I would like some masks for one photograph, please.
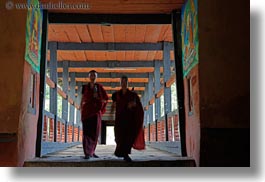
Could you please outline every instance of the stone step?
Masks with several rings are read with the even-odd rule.
[[[33,161],[28,161],[24,163],[24,167],[195,167],[195,161],[192,159],[182,158],[184,159],[173,160],[169,161],[165,160],[163,161],[159,160],[147,161],[138,161],[126,162],[122,160],[118,161],[109,160],[99,161],[85,161],[81,162],[77,161],[76,162],[72,161],[44,161],[37,161],[39,160]]]

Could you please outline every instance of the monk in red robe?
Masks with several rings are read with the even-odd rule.
[[[125,161],[130,162],[132,161],[128,154],[131,154],[131,148],[138,149],[136,150],[141,150],[145,149],[144,133],[143,126],[144,111],[138,95],[133,91],[131,91],[127,88],[128,84],[128,79],[125,75],[121,79],[121,90],[120,90],[112,94],[113,105],[112,109],[113,111],[116,104],[115,123],[115,127],[114,127],[116,147],[114,154],[118,157],[123,157]]]
[[[83,127],[83,148],[85,156],[85,159],[90,159],[88,158],[93,157],[98,158],[98,157],[95,153],[95,152],[101,127],[101,118],[103,114],[104,114],[106,110],[106,106],[108,98],[107,94],[102,85],[96,83],[97,73],[95,70],[93,70],[89,72],[89,75],[90,81],[87,85],[83,85],[82,89],[81,110],[81,119]]]

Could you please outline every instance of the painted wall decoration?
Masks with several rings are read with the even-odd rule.
[[[25,59],[32,67],[35,71],[39,73],[40,67],[41,47],[42,24],[43,17],[43,13],[41,9],[37,8],[33,8],[28,10],[26,26],[26,42]],[[38,0],[28,0],[28,4],[32,5],[36,5],[39,3]]]
[[[184,78],[197,63],[198,65],[198,49],[199,45],[198,30],[198,13],[197,15],[198,9],[198,0],[187,0],[182,9],[181,14],[182,26],[181,24],[182,48],[183,73]]]

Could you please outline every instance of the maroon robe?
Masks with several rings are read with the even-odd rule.
[[[115,130],[115,140],[116,144],[115,155],[119,157],[123,157],[131,153],[132,146],[134,149],[141,150],[145,149],[144,133],[143,126],[143,119],[144,113],[142,105],[139,98],[137,94],[127,89],[126,93],[124,95],[121,90],[116,92],[112,96],[113,102],[116,102],[115,125],[114,132]],[[129,109],[128,107],[128,103],[133,101],[136,102],[136,107]]]
[[[87,156],[91,156],[93,155],[96,148],[101,127],[101,120],[102,114],[104,114],[106,110],[106,106],[107,102],[103,102],[108,100],[108,97],[106,92],[100,84],[96,83],[95,84],[96,88],[97,87],[98,98],[93,98],[94,88],[90,88],[90,84],[84,85],[83,84],[82,91],[81,112],[81,117],[83,128],[83,146],[84,154]]]

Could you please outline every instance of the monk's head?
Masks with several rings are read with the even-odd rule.
[[[120,82],[122,90],[123,89],[127,89],[128,85],[128,77],[124,75],[123,77],[122,75]]]
[[[98,73],[94,70],[91,70],[88,75],[90,79],[90,82],[94,82],[92,83],[96,82],[97,74]]]

